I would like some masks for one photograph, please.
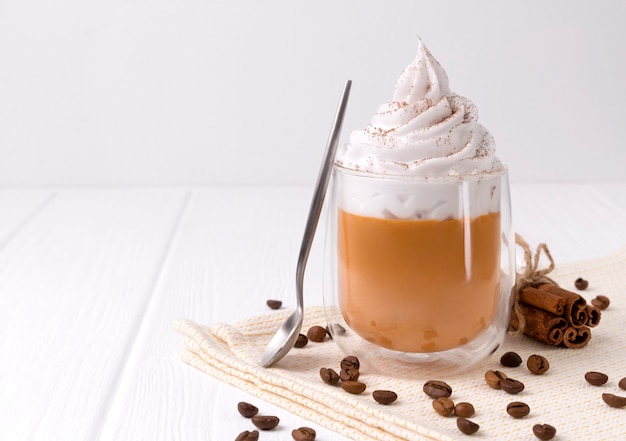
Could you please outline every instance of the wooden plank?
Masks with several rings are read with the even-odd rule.
[[[120,190],[90,189],[86,190],[63,190],[12,238],[0,252],[0,352],[3,358],[0,364],[0,414],[3,422],[0,426],[0,439],[65,440],[95,440],[119,383],[119,378],[134,344],[133,336],[139,328],[181,214],[188,199],[184,190]]]
[[[2,189],[0,192],[0,250],[5,244],[12,237],[31,220],[54,198],[55,193],[49,190],[27,189]]]
[[[311,423],[226,385],[182,363],[178,354],[182,347],[182,338],[171,327],[176,318],[190,318],[200,323],[233,322],[248,316],[269,312],[265,302],[270,297],[282,300],[287,308],[294,306],[295,266],[312,190],[306,187],[230,187],[199,190],[195,192],[174,242],[145,319],[102,432],[102,440],[138,439],[161,440],[181,439],[190,440],[205,440],[234,439],[241,430],[251,430],[252,425],[237,414],[237,401],[256,402],[264,413],[279,415],[281,423],[276,436],[291,440],[291,429]],[[322,237],[317,237],[306,277],[306,301],[311,304],[321,304]],[[319,439],[343,440],[336,433],[317,427]]]
[[[520,184],[512,186],[512,196],[514,229],[523,236],[533,247],[542,241],[547,243],[556,262],[562,262],[600,257],[626,245],[626,201],[617,197],[619,191],[624,189],[624,185],[604,185],[589,183],[582,184],[566,183],[544,183],[540,184]]]
[[[598,199],[611,206],[622,215],[619,217],[626,217],[626,182],[603,182],[590,184],[589,185],[595,193]],[[626,225],[622,224],[624,228]]]
[[[599,256],[615,251],[620,248],[626,246],[626,183],[616,183],[590,183],[586,185],[588,193],[588,199],[594,201],[592,208],[586,211],[586,216],[581,219],[584,224],[584,234],[591,234],[593,239],[594,255]]]

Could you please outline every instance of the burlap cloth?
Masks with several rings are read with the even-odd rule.
[[[574,280],[580,276],[590,281],[589,288],[581,293],[588,301],[600,293],[611,299],[611,306],[602,313],[601,324],[593,329],[591,342],[581,350],[547,346],[522,335],[508,337],[502,347],[486,360],[464,372],[443,378],[435,376],[431,378],[448,382],[453,388],[452,398],[455,402],[470,401],[477,410],[471,420],[481,425],[474,438],[512,441],[533,439],[532,426],[539,423],[551,424],[557,428],[557,440],[626,440],[626,408],[618,409],[609,407],[601,399],[602,392],[626,396],[617,384],[626,374],[626,247],[616,253],[596,260],[559,265],[551,275],[561,286],[574,291]],[[318,376],[320,367],[330,367],[338,371],[340,360],[345,356],[331,340],[319,343],[310,342],[305,348],[294,349],[272,368],[260,368],[259,361],[267,343],[291,311],[279,310],[235,324],[217,324],[207,327],[185,320],[175,322],[176,329],[186,337],[182,357],[185,362],[221,380],[354,440],[458,440],[468,438],[457,429],[454,417],[443,417],[434,412],[430,399],[421,391],[425,379],[417,367],[415,376],[379,373],[362,366],[360,380],[367,384],[367,390],[359,395],[352,395],[335,386],[325,385]],[[551,368],[546,374],[539,376],[530,374],[524,363],[516,368],[503,368],[499,362],[500,355],[509,350],[517,351],[525,361],[530,354],[541,354],[550,360]],[[504,391],[492,389],[484,383],[484,372],[490,369],[498,369],[523,382],[527,387],[519,395],[508,395]],[[506,405],[512,401],[524,401],[531,407],[531,413],[525,418],[515,419],[506,414]],[[388,389],[397,392],[399,399],[391,405],[384,406],[374,401],[370,393],[377,389]],[[325,324],[322,308],[310,307],[305,310],[304,331],[311,325]],[[589,371],[600,371],[609,375],[609,382],[602,386],[592,386],[585,381],[584,374]]]

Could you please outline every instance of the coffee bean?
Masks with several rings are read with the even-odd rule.
[[[530,355],[527,361],[527,367],[530,372],[536,375],[541,375],[548,371],[550,367],[550,365],[547,359],[540,355],[534,354]]]
[[[452,414],[454,410],[455,406],[453,401],[449,398],[445,397],[441,397],[436,399],[432,402],[432,406],[437,413],[443,416],[448,416]]]
[[[316,437],[316,432],[314,429],[307,427],[301,427],[292,431],[292,438],[296,441],[314,441]]]
[[[318,342],[322,342],[325,340],[327,333],[326,329],[323,327],[315,325],[309,328],[306,335],[310,341]]]
[[[359,394],[363,392],[366,388],[366,386],[364,383],[357,381],[343,381],[341,384],[342,389],[343,389],[347,392],[353,394]]]
[[[244,431],[239,434],[235,440],[236,441],[257,441],[259,438],[259,432],[255,430],[253,431]]]
[[[358,358],[354,356],[348,356],[344,358],[343,358],[341,362],[340,363],[340,369],[345,370],[349,368],[354,368],[358,370],[360,369],[360,363]]]
[[[506,379],[507,375],[500,371],[496,370],[490,370],[485,373],[484,379],[486,383],[491,387],[495,389],[500,389],[502,380]]]
[[[339,376],[342,381],[355,381],[359,379],[359,370],[354,368],[349,368],[345,369],[341,369]]]
[[[506,411],[509,415],[515,418],[521,418],[527,416],[530,412],[530,407],[526,403],[522,402],[512,402],[507,405]]]
[[[392,403],[397,400],[397,394],[390,390],[375,390],[372,394],[374,400],[381,404],[387,405]]]
[[[276,427],[279,423],[279,418],[275,416],[256,415],[252,417],[252,423],[257,427],[262,430],[270,430]]]
[[[621,389],[626,390],[626,376],[619,381],[618,385]]]
[[[626,406],[626,397],[619,396],[612,394],[607,393],[603,393],[602,396],[603,401],[610,406],[616,408],[621,408]]]
[[[463,433],[469,435],[473,434],[479,430],[479,425],[472,421],[462,417],[459,417],[456,422],[458,429]]]
[[[328,368],[321,368],[319,373],[323,381],[327,384],[334,385],[338,383],[340,379],[339,375],[332,369]]]
[[[305,335],[301,333],[300,333],[297,338],[296,342],[294,343],[294,347],[297,348],[302,348],[308,344],[308,337]]]
[[[588,281],[580,277],[575,280],[575,287],[580,290],[585,290],[588,286]]]
[[[452,388],[446,383],[442,381],[436,380],[428,380],[423,386],[423,391],[430,397],[436,399],[442,397],[450,397],[452,392]]]
[[[250,418],[254,416],[258,413],[259,409],[255,406],[249,403],[245,402],[239,402],[237,406],[238,410],[239,413],[243,416],[247,418]]]
[[[516,367],[522,364],[522,358],[515,352],[507,352],[501,356],[500,362],[503,366],[508,367]]]
[[[454,409],[454,413],[456,416],[468,418],[474,415],[475,411],[474,407],[471,403],[467,402],[461,402],[456,404]]]
[[[517,394],[524,390],[524,384],[517,380],[511,378],[507,378],[502,380],[500,386],[501,384],[501,389],[510,394]]]
[[[282,301],[278,300],[270,299],[266,301],[267,306],[271,309],[276,310],[282,307]]]
[[[542,441],[546,441],[552,439],[556,434],[556,429],[552,426],[548,424],[535,424],[532,429],[535,436]]]
[[[600,310],[604,310],[608,308],[610,304],[610,302],[609,298],[603,295],[599,295],[597,296],[591,300],[591,304],[595,307]]]
[[[605,374],[600,372],[596,372],[590,371],[592,372],[587,372],[584,376],[586,381],[590,384],[596,386],[600,386],[605,384],[608,380],[608,375]]]

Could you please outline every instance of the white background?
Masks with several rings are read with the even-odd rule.
[[[626,159],[622,118],[626,101],[626,1],[412,1],[182,0],[126,0],[86,1],[0,0],[0,186],[128,185],[310,184],[314,181],[339,94],[346,78],[355,81],[345,131],[366,125],[379,104],[390,98],[397,77],[415,54],[418,34],[449,74],[452,89],[476,102],[481,122],[495,134],[499,155],[510,167],[512,180],[621,180]]]
[[[313,424],[180,363],[182,338],[172,330],[172,320],[183,317],[208,325],[268,313],[264,302],[270,295],[292,308],[295,264],[313,183],[341,89],[347,77],[355,81],[345,131],[366,125],[379,104],[390,98],[396,79],[415,54],[418,34],[447,70],[454,90],[472,99],[481,111],[481,122],[495,134],[499,154],[511,169],[515,228],[532,245],[547,242],[557,263],[602,256],[626,244],[626,156],[622,122],[626,97],[626,1],[437,1],[161,0],[0,0],[0,355],[0,440],[232,440],[243,427],[233,417],[237,400],[256,402],[265,414],[279,414],[282,427],[267,438],[289,440],[291,428]],[[305,294],[307,304],[320,304],[323,264],[322,237],[317,237],[307,268]],[[560,437],[571,439],[577,425],[561,424]],[[336,440],[334,433],[319,427],[319,439]],[[531,414],[536,422],[560,410]],[[609,313],[621,313],[616,300]]]

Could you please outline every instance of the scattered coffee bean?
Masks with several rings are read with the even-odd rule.
[[[536,375],[541,375],[548,371],[550,367],[550,365],[547,359],[540,355],[534,354],[530,355],[527,361],[527,367],[530,372]]]
[[[333,369],[327,368],[321,368],[319,373],[323,381],[327,384],[334,385],[338,383],[340,379],[340,376]]]
[[[595,307],[600,310],[604,310],[608,308],[610,304],[610,302],[609,298],[603,295],[599,295],[597,296],[591,300],[591,304]]]
[[[253,431],[244,431],[239,434],[235,440],[236,441],[257,441],[259,438],[259,432],[255,430]]]
[[[314,441],[316,437],[316,432],[314,429],[307,427],[301,427],[292,431],[292,438],[296,441]]]
[[[503,366],[508,367],[516,367],[522,364],[522,358],[515,352],[510,351],[512,352],[507,352],[503,354],[500,360],[500,362]]]
[[[619,396],[612,394],[607,393],[603,393],[602,396],[603,401],[610,406],[616,408],[621,408],[626,406],[626,397]]]
[[[618,385],[621,389],[626,390],[626,376],[619,381]]]
[[[500,371],[496,370],[490,370],[485,373],[484,379],[486,383],[491,387],[495,389],[500,389],[502,380],[506,379],[507,375]]]
[[[451,415],[454,411],[455,406],[453,401],[449,398],[445,397],[441,397],[436,399],[432,402],[432,406],[437,413],[443,416],[447,416]]]
[[[347,392],[353,394],[359,394],[363,392],[366,388],[366,386],[364,383],[357,381],[342,381],[341,384],[342,389],[343,389]]]
[[[522,402],[512,402],[507,405],[506,411],[509,415],[515,418],[521,418],[527,416],[530,412],[530,407],[526,403]]]
[[[461,402],[456,404],[454,409],[454,413],[456,416],[468,418],[474,415],[475,411],[474,407],[471,403],[467,402]]]
[[[340,363],[340,367],[342,370],[346,370],[349,368],[354,368],[358,370],[360,369],[360,363],[357,357],[353,356],[348,356],[344,358],[343,358],[341,362]]]
[[[375,390],[372,394],[375,401],[381,404],[387,405],[392,403],[397,400],[397,394],[390,390]]]
[[[500,385],[502,390],[510,394],[517,394],[523,391],[525,386],[522,382],[511,378],[507,378],[502,380]]]
[[[588,286],[588,281],[580,277],[575,280],[575,287],[580,290],[585,290]]]
[[[459,417],[456,422],[458,429],[463,433],[469,435],[473,434],[479,430],[479,425],[474,422],[463,417]]]
[[[294,343],[294,347],[297,348],[301,348],[305,347],[308,343],[308,337],[305,335],[301,333],[300,333],[297,338],[296,342]]]
[[[593,371],[585,373],[585,380],[590,384],[596,386],[600,386],[605,384],[608,380],[608,375],[605,374],[600,372],[594,372]]]
[[[532,429],[535,436],[539,439],[543,441],[551,440],[556,434],[556,429],[552,426],[548,424],[535,424]]]
[[[276,427],[279,423],[279,418],[275,416],[256,415],[252,417],[252,423],[257,427],[262,430],[270,430]]]
[[[317,342],[322,342],[326,339],[327,332],[325,328],[317,325],[316,325],[309,328],[306,335],[310,341]]]
[[[247,418],[250,418],[254,416],[258,413],[259,409],[255,406],[249,403],[245,402],[239,402],[237,406],[238,410],[239,413],[243,416]]]
[[[341,369],[339,376],[342,381],[357,381],[359,378],[359,370],[354,368],[349,368],[345,369]]]
[[[423,386],[423,391],[430,397],[435,399],[443,397],[450,397],[452,392],[452,388],[446,383],[442,381],[434,380],[428,380]]]
[[[266,301],[267,306],[271,309],[275,310],[280,309],[282,305],[282,301],[278,300],[270,299]]]

